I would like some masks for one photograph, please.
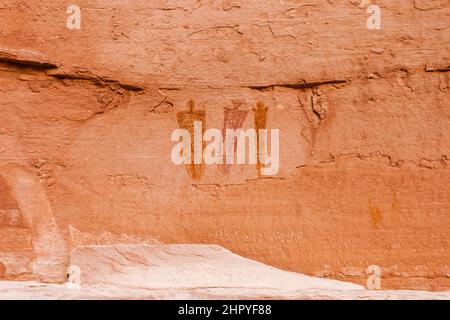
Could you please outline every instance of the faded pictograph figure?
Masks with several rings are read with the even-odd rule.
[[[321,125],[322,121],[326,120],[328,116],[330,111],[328,102],[326,97],[321,91],[319,87],[313,87],[304,99],[298,96],[298,101],[299,105],[294,107],[299,109],[301,111],[301,115],[300,119],[307,128],[317,128]]]
[[[312,89],[312,96],[311,98],[312,108],[314,112],[319,118],[321,121],[326,119],[328,115],[329,111],[328,103],[325,94],[324,96],[318,87]]]
[[[206,126],[206,110],[195,110],[195,103],[192,99],[187,103],[188,111],[182,111],[177,113],[177,120],[179,128],[187,130],[190,134],[192,138],[190,148],[191,159],[195,159],[199,157],[196,155],[196,151],[201,153],[205,146],[204,142],[200,142],[202,144],[199,146],[194,145],[199,142],[198,141],[202,141],[201,137],[203,136]],[[189,164],[186,164],[187,170],[192,179],[196,180],[200,180],[203,176],[205,168],[202,159],[198,159],[201,161],[193,161]],[[195,126],[194,126],[196,122],[202,122],[202,131],[197,134],[201,135],[200,139],[194,139],[196,133],[195,130]]]
[[[224,173],[229,173],[231,165],[227,163],[227,157],[233,156],[236,154],[237,146],[237,138],[234,133],[236,129],[241,129],[246,118],[249,112],[240,108],[246,105],[245,100],[232,100],[233,107],[224,107],[224,123],[222,131],[223,138],[227,136],[227,130],[233,130],[233,139],[228,139],[227,142],[224,146],[223,159],[223,164],[219,166]]]

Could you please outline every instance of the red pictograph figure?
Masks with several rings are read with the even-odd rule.
[[[223,137],[227,137],[226,136],[227,129],[232,129],[234,130],[241,129],[246,118],[248,114],[248,110],[241,110],[240,108],[246,104],[245,100],[232,100],[233,107],[224,107],[224,123],[223,127],[222,132]],[[226,142],[223,147],[224,148],[223,157],[223,163],[220,167],[224,173],[228,173],[230,169],[231,165],[227,163],[227,154],[235,155],[237,147],[237,138],[235,135],[232,141],[228,140],[228,145]]]
[[[265,166],[261,158],[261,150],[267,150],[267,145],[261,145],[262,142],[260,138],[261,130],[267,129],[267,119],[268,109],[262,102],[258,102],[255,108],[253,108],[254,116],[254,123],[257,134],[257,150],[258,154],[257,167],[258,175],[261,176],[261,169]]]
[[[191,138],[191,158],[194,159],[195,146],[194,137],[194,122],[200,122],[203,124],[202,129],[203,130],[202,135],[203,136],[205,130],[206,122],[206,114],[205,110],[195,110],[195,104],[193,100],[188,101],[188,111],[182,111],[177,113],[177,121],[180,129],[185,129],[190,132]],[[204,173],[204,164],[195,164],[193,161],[192,164],[186,165],[188,172],[192,179],[196,180],[200,180]],[[203,148],[206,146],[203,142]]]

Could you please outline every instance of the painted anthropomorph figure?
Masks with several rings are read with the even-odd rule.
[[[224,107],[224,123],[223,127],[222,132],[223,137],[226,137],[226,133],[227,129],[232,129],[234,130],[241,129],[246,118],[248,114],[248,110],[241,110],[240,108],[246,104],[245,100],[232,100],[233,107]],[[228,140],[228,144],[224,144],[223,163],[220,167],[224,173],[228,173],[230,169],[231,165],[226,162],[227,154],[236,154],[237,144],[237,138],[235,135],[232,140]]]
[[[191,152],[191,159],[195,159],[195,151],[200,146],[195,146],[196,140],[194,137],[194,126],[195,122],[202,122],[202,137],[206,127],[206,114],[205,110],[195,110],[195,104],[193,100],[190,100],[187,105],[188,109],[187,111],[182,111],[177,113],[177,120],[179,128],[187,130],[191,136],[191,144],[190,148]],[[200,164],[195,164],[193,161],[191,164],[187,164],[187,169],[190,176],[195,180],[200,180],[204,173],[204,166],[203,162]],[[203,150],[205,146],[204,142],[200,149]]]
[[[253,110],[254,114],[254,123],[257,135],[257,151],[258,155],[257,160],[257,167],[258,175],[261,175],[261,171],[264,166],[264,162],[261,158],[261,150],[267,150],[267,144],[267,140],[261,139],[261,130],[267,129],[267,117],[268,109],[262,102],[258,102],[256,106]],[[266,145],[262,145],[264,142]]]

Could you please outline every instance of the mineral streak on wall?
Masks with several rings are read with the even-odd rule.
[[[366,24],[368,1],[333,0],[201,1],[138,0],[134,1],[74,0],[81,10],[81,30],[66,28],[68,1],[17,0],[0,2],[0,245],[0,277],[12,279],[38,276],[45,281],[59,281],[68,246],[127,243],[191,243],[218,244],[243,256],[287,270],[366,284],[368,266],[377,265],[381,268],[382,288],[450,290],[450,5],[448,0],[371,1],[382,9],[382,28],[369,31]],[[184,124],[186,112],[195,112],[205,121],[205,129],[230,127],[254,128],[257,104],[266,108],[265,127],[280,130],[280,171],[273,177],[260,176],[255,165],[175,166],[171,161],[171,132]],[[236,104],[247,116],[230,124],[224,120],[224,111]],[[35,270],[44,261],[57,261],[54,271]],[[187,109],[189,100],[195,101],[195,109]]]

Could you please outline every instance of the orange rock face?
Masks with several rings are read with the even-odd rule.
[[[1,38],[0,43],[0,279],[36,279],[48,282],[64,282],[70,251],[77,246],[103,244],[217,244],[248,258],[290,271],[366,285],[368,266],[379,265],[383,289],[450,290],[450,53],[450,5],[448,1],[352,1],[348,0],[286,1],[162,1],[75,1],[81,12],[80,29],[67,27],[67,2],[58,0],[47,3],[31,0],[0,3]],[[173,131],[182,128],[193,134],[193,120],[202,121],[203,130],[252,129],[279,130],[279,169],[273,176],[260,175],[264,165],[259,157],[256,164],[174,164],[170,155],[176,143],[171,138]],[[367,28],[367,6],[377,4],[381,10],[381,29]],[[237,148],[233,141],[229,150]]]

